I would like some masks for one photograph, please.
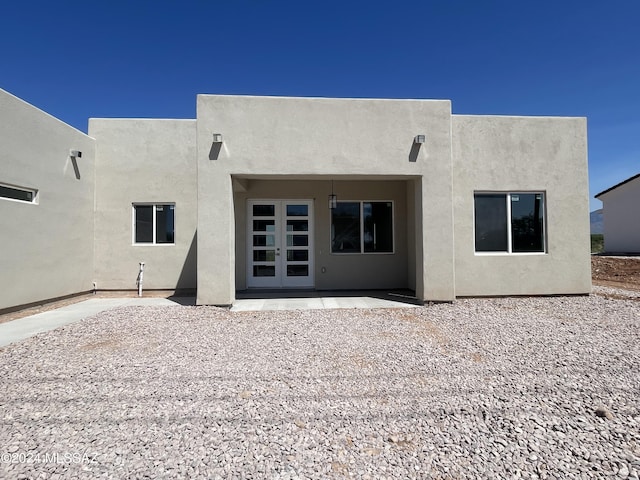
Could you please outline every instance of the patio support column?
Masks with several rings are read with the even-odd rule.
[[[417,233],[421,238],[417,242],[422,244],[421,248],[417,245],[417,257],[422,256],[416,272],[418,277],[422,274],[422,278],[417,278],[416,287],[416,296],[426,301],[451,301],[455,299],[454,256],[452,169],[450,161],[438,163],[434,162],[437,166],[432,175],[425,175],[417,188],[420,192],[421,208],[415,208],[421,212],[421,217],[419,222],[420,228],[416,227]],[[422,289],[422,295],[418,293]],[[419,262],[420,258],[415,259]]]
[[[422,211],[423,205],[422,196],[422,179],[416,179],[411,181],[409,188],[408,205],[411,204],[413,227],[410,232],[413,238],[413,243],[409,246],[412,250],[410,260],[413,265],[413,278],[409,280],[409,286],[415,290],[416,297],[421,300],[425,300],[424,285],[425,276],[424,259],[424,252],[423,215]]]
[[[235,299],[235,225],[233,205],[232,183],[230,175],[215,169],[212,163],[199,164],[198,187],[198,208],[197,305],[231,305]]]

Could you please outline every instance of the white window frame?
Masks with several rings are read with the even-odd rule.
[[[157,202],[153,203],[149,202],[134,202],[132,205],[132,246],[175,246],[175,235],[176,215],[175,202]],[[157,243],[156,232],[156,206],[168,206],[173,207],[174,217],[174,237],[173,242],[169,243],[167,242]],[[152,225],[153,241],[151,242],[136,242],[136,206],[149,206],[153,207]]]
[[[477,251],[475,241],[475,211],[472,213],[473,223],[473,233],[474,253],[478,256],[503,256],[507,255],[518,256],[536,256],[548,254],[547,229],[547,219],[546,210],[547,198],[546,191],[540,190],[534,191],[473,191],[474,198],[473,205],[474,211],[475,209],[475,195],[506,195],[507,243],[507,251],[495,251],[491,252]],[[543,211],[542,215],[543,223],[542,228],[543,250],[539,252],[512,252],[512,234],[511,195],[538,194],[542,195],[542,205]]]
[[[0,199],[2,200],[21,203],[24,204],[30,204],[39,205],[39,192],[37,189],[26,187],[0,182],[0,187],[3,187],[14,190],[31,193],[32,197],[31,201],[12,198],[4,196],[0,194]]]
[[[331,255],[391,255],[395,254],[396,241],[395,238],[395,221],[396,217],[395,212],[395,201],[391,200],[338,200],[338,203],[359,203],[360,235],[360,252],[333,252],[332,248],[333,244],[333,230],[332,217],[333,213],[331,212],[329,216],[329,251]],[[388,252],[364,252],[364,203],[391,203],[391,208],[392,220],[391,224],[392,232],[392,251]]]

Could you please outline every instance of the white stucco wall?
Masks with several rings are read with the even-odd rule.
[[[603,194],[598,197],[603,203],[604,235],[604,247],[606,252],[615,253],[640,253],[640,177],[623,184],[612,190]]]
[[[0,182],[39,190],[38,204],[30,204],[0,199],[0,309],[16,306],[91,290],[93,277],[93,212],[95,145],[93,139],[7,92],[0,90]],[[69,154],[70,149],[82,151],[82,157],[77,159],[77,174]]]
[[[99,289],[135,289],[140,261],[145,261],[144,289],[194,289],[196,285],[197,179],[195,156],[196,149],[195,120],[103,119],[90,119],[88,132],[96,139],[98,146],[96,157],[95,276]],[[133,245],[132,203],[160,203],[175,203],[175,245]]]
[[[453,115],[453,137],[455,245],[456,296],[555,294],[587,294],[591,290],[586,119],[580,118],[469,116]],[[505,254],[490,255],[474,253],[474,191],[517,192],[527,191],[544,192],[546,197],[546,217],[547,253],[531,255]]]
[[[435,300],[451,300],[454,296],[451,143],[450,101],[436,100],[385,100],[223,96],[199,95],[197,107],[198,168],[198,304],[230,304],[235,296],[236,235],[231,176],[324,176],[348,176],[350,180],[421,178],[414,193],[422,208],[409,208],[416,217],[413,226],[422,236],[413,256],[417,263],[414,283],[418,297]],[[224,142],[219,152],[212,149],[212,133],[222,133]],[[427,142],[417,151],[412,143],[417,134],[426,134]],[[359,288],[369,288],[362,282]]]
[[[0,199],[0,215],[3,231],[0,253],[0,309],[89,290],[95,280],[99,289],[135,289],[139,261],[145,261],[145,289],[198,289],[198,304],[232,304],[236,289],[246,288],[246,201],[253,198],[312,199],[315,203],[315,288],[413,288],[422,300],[453,300],[455,296],[589,293],[590,284],[586,121],[582,118],[514,117],[452,115],[449,100],[386,100],[199,95],[195,120],[93,119],[89,121],[89,137],[0,89],[0,183],[39,189],[39,203],[35,205]],[[474,252],[474,191],[546,193],[546,253],[533,255],[482,255]],[[396,250],[393,255],[332,255],[328,253],[329,213],[326,203],[330,181],[334,179],[340,200],[393,200]],[[631,182],[605,196],[605,247],[610,251],[636,251],[640,227],[637,216],[638,184]],[[175,203],[175,245],[133,245],[132,203]],[[621,231],[622,225],[633,230],[618,244],[611,228]],[[75,168],[69,156],[70,148],[84,152]],[[426,135],[426,143],[417,149],[412,140],[419,134]],[[212,133],[223,134],[223,144],[213,145]]]

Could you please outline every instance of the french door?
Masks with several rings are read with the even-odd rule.
[[[248,247],[247,268],[247,286],[267,288],[314,287],[313,254],[313,202],[309,200],[248,200],[247,243]]]

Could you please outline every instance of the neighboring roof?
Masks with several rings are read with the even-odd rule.
[[[619,187],[640,177],[640,173],[636,175],[631,177],[607,189],[595,195],[595,199],[602,195],[607,193]]]

